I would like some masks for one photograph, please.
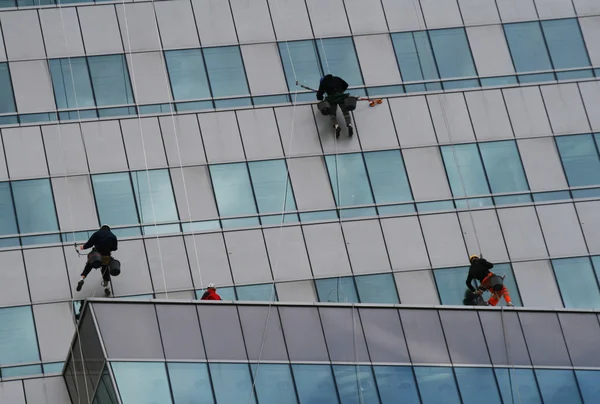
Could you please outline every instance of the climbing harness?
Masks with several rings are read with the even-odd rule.
[[[356,109],[356,101],[368,101],[370,107],[374,107],[377,105],[382,104],[382,99],[374,99],[367,97],[354,96],[350,95],[346,95],[345,100],[352,99],[354,101],[345,101],[346,106],[350,112]],[[318,90],[305,85],[301,84],[296,80],[296,85],[304,89],[314,92],[318,92]],[[325,114],[322,109],[318,106],[320,112],[324,115],[329,115],[329,111]],[[327,99],[318,104],[324,103],[322,102],[327,102]],[[329,103],[328,104],[329,108],[331,107]]]

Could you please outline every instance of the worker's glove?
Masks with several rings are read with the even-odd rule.
[[[507,306],[509,307],[513,307],[515,306],[511,303],[507,303]]]
[[[317,96],[317,100],[322,101],[323,99],[322,95],[321,97]]]

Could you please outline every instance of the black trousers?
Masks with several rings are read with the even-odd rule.
[[[102,276],[103,280],[107,282],[110,281],[110,271],[108,266],[102,266],[101,269]],[[87,277],[87,276],[91,271],[93,269],[89,263],[86,263],[86,264],[82,273],[81,276]]]

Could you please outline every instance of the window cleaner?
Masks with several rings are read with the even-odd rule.
[[[466,284],[469,289],[465,295],[465,299],[462,303],[467,304],[465,301],[479,301],[473,295],[481,296],[485,290],[490,292],[491,296],[486,305],[496,306],[501,298],[503,297],[508,306],[513,306],[509,292],[503,282],[503,278],[490,271],[494,265],[483,258],[476,255],[471,255],[470,260],[471,264],[466,282]],[[476,290],[472,283],[474,279],[480,282],[480,285]]]
[[[203,295],[200,300],[222,300],[220,296],[216,293],[216,289],[215,285],[211,283],[211,284],[208,285],[207,290]]]
[[[109,283],[111,280],[111,276],[118,276],[120,273],[120,262],[111,257],[111,252],[118,250],[118,242],[117,238],[111,231],[109,225],[103,225],[100,229],[93,234],[86,243],[80,246],[79,250],[83,250],[93,248],[91,252],[87,255],[87,262],[81,275],[81,278],[77,285],[76,290],[81,291],[85,279],[92,269],[96,269],[101,268],[102,278],[103,278],[102,285],[105,289],[106,296],[110,295]]]

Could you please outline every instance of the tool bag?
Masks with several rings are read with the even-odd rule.
[[[117,259],[112,259],[110,263],[110,275],[113,276],[119,276],[119,275],[121,272],[121,266],[120,261],[116,260]]]
[[[102,258],[101,254],[96,251],[92,251],[87,255],[88,263],[92,268],[97,269],[102,267]]]
[[[353,96],[347,96],[344,101],[344,105],[347,110],[350,111],[354,111],[356,108],[358,98]]]
[[[503,278],[499,276],[495,275],[489,278],[490,286],[494,291],[498,292],[502,290],[503,288]]]
[[[327,116],[331,114],[331,105],[328,100],[323,100],[317,104],[317,107],[322,114],[323,115]]]

